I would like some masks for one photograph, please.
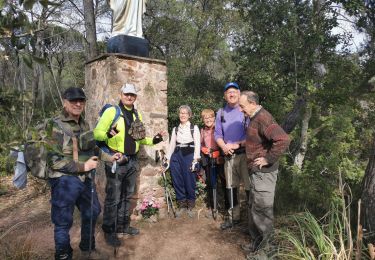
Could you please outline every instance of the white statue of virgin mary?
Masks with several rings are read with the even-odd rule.
[[[146,10],[146,4],[147,0],[108,0],[110,7],[113,11],[113,26],[111,38],[118,35],[127,35],[136,37],[143,38],[142,23],[142,17]]]

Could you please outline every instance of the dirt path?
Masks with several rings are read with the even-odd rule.
[[[155,223],[150,223],[146,221],[139,221],[135,224],[141,231],[140,235],[133,237],[126,236],[121,238],[124,244],[119,248],[117,259],[236,259],[244,259],[245,255],[239,246],[246,241],[246,236],[239,228],[228,231],[220,231],[219,227],[221,220],[214,221],[205,217],[205,213],[202,209],[194,219],[184,217],[180,219],[164,218]],[[53,259],[54,250],[53,233],[53,226],[50,220],[49,194],[38,191],[40,185],[29,183],[27,189],[20,191],[11,189],[4,195],[0,196],[0,259]],[[71,241],[75,254],[79,251],[78,246],[80,237],[78,209],[75,213],[75,222],[71,231]],[[99,221],[96,235],[97,247],[113,258],[113,249],[105,244]],[[1,179],[2,185],[10,183],[10,178]]]

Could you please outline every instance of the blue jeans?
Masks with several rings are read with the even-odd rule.
[[[111,173],[111,166],[106,164],[105,167],[106,177],[107,181],[105,190],[106,194],[104,204],[103,223],[102,228],[105,233],[115,233],[117,227],[123,226],[129,223],[131,203],[132,196],[136,190],[136,183],[138,172],[138,163],[135,155],[134,157],[130,157],[129,162],[116,168],[116,173]]]
[[[73,219],[74,207],[77,206],[81,213],[81,241],[79,246],[82,251],[89,251],[90,231],[91,228],[91,233],[92,249],[95,249],[95,240],[94,236],[96,220],[101,210],[97,195],[96,190],[91,193],[92,184],[90,178],[86,178],[84,182],[83,182],[76,176],[65,175],[58,178],[50,178],[49,183],[51,187],[51,218],[54,225],[54,236],[56,252],[72,252],[70,241],[69,231],[73,223]],[[91,206],[91,196],[93,196],[93,203]],[[92,220],[92,226],[90,229],[90,223]]]
[[[184,155],[181,150],[177,149],[172,155],[170,161],[170,168],[173,185],[176,192],[176,199],[178,202],[189,201],[193,203],[195,202],[196,174],[190,171],[190,168],[192,164],[193,158],[193,153],[188,154]]]

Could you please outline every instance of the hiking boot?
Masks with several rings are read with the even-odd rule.
[[[227,220],[220,225],[221,230],[225,230],[229,228],[231,228],[236,225],[240,223],[240,220],[236,220],[230,221],[231,220]]]
[[[184,213],[186,210],[186,208],[179,208],[177,209],[175,214],[176,218],[180,218]]]
[[[72,254],[66,253],[58,253],[60,254],[55,254],[55,260],[72,260]]]
[[[136,227],[127,226],[127,227],[120,229],[117,230],[117,234],[126,235],[130,235],[134,236],[139,234],[140,233],[139,229],[135,228]]]
[[[116,233],[104,233],[104,237],[107,244],[111,246],[117,247],[121,245],[121,240],[118,238]]]
[[[86,251],[81,251],[80,260],[105,260],[109,259],[109,256],[106,254],[97,250],[98,249],[94,249],[90,251],[92,252]]]
[[[55,260],[72,260],[72,252],[74,251],[70,248],[71,249],[63,250],[59,250],[55,252]]]

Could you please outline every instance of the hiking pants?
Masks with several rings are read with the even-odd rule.
[[[250,177],[251,188],[250,193],[248,207],[248,215],[249,231],[252,241],[258,241],[259,243],[263,241],[266,242],[273,231],[273,221],[274,217],[273,210],[274,199],[278,170],[266,173],[260,172],[251,172]]]
[[[212,209],[214,208],[213,193],[213,189],[216,189],[216,197],[218,193],[218,186],[217,188],[218,178],[219,180],[220,178],[222,187],[220,188],[223,190],[225,201],[226,208],[227,206],[227,201],[225,193],[226,192],[225,183],[224,185],[222,184],[226,182],[225,181],[223,164],[219,164],[215,163],[214,168],[215,166],[214,172],[212,169],[212,165],[209,157],[207,157],[208,165],[204,167],[206,178],[207,201],[207,206]]]
[[[182,153],[181,149],[176,148],[176,149],[172,155],[170,161],[170,170],[173,184],[176,194],[176,199],[179,205],[184,205],[184,203],[188,203],[190,205],[194,205],[195,203],[196,173],[189,171],[192,164],[193,158],[193,152],[186,155]]]
[[[104,204],[103,223],[102,228],[105,233],[115,233],[117,228],[129,224],[130,216],[132,212],[130,212],[132,196],[136,190],[136,184],[139,165],[136,156],[129,156],[129,161],[123,165],[117,166],[116,173],[112,173],[111,169],[112,165],[108,164],[105,165],[106,179],[107,179],[105,191],[106,193]]]
[[[92,240],[92,249],[95,249],[95,226],[97,218],[100,213],[100,206],[97,195],[96,190],[94,190],[93,197],[93,205],[91,205],[91,179],[86,177],[83,183],[77,176],[65,175],[57,178],[50,178],[49,183],[51,187],[51,218],[54,225],[54,236],[56,252],[62,252],[71,253],[72,251],[70,244],[70,240],[69,231],[73,223],[73,218],[74,208],[76,205],[81,214],[81,241],[79,246],[82,251],[89,251],[90,231],[90,223],[92,217],[92,225],[91,230]]]
[[[237,194],[233,194],[234,199],[237,198],[238,202],[234,201],[233,213],[230,208],[228,211],[230,217],[233,217],[233,220],[240,221],[240,202],[239,200],[240,196],[239,191],[240,193],[240,184],[243,183],[246,191],[249,191],[250,189],[249,170],[248,170],[246,154],[242,153],[240,154],[234,154],[229,157],[225,157],[225,161],[224,168],[227,190],[233,188],[233,192]],[[231,199],[228,191],[228,199],[230,204]]]

